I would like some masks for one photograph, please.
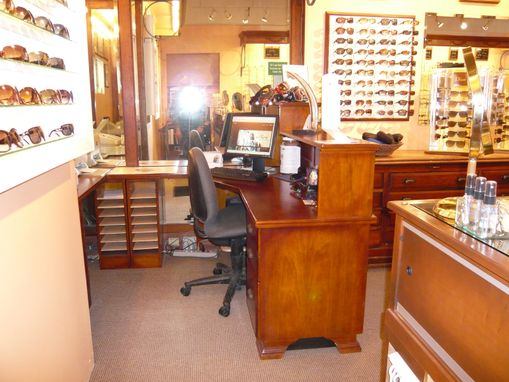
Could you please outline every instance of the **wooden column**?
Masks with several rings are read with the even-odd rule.
[[[301,65],[304,64],[304,43],[305,21],[305,0],[291,0],[290,5],[290,64],[297,64]]]

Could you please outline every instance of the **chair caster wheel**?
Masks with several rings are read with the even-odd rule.
[[[180,293],[184,296],[189,296],[189,295],[191,291],[191,287],[183,287],[180,289]]]
[[[222,269],[216,267],[216,268],[213,269],[213,274],[216,275],[221,275],[223,273]]]
[[[228,305],[223,305],[219,310],[219,314],[224,317],[228,317],[230,313],[230,306]]]

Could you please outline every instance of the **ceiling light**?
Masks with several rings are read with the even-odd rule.
[[[246,10],[246,12],[245,16],[242,20],[243,25],[244,24],[248,24],[249,22],[250,12],[250,8],[249,6]]]
[[[267,9],[265,9],[264,14],[261,19],[261,20],[263,23],[267,23],[268,21],[268,13]]]
[[[214,21],[215,17],[216,17],[216,13],[215,9],[212,9],[208,16],[209,21]]]
[[[227,20],[231,20],[232,19],[232,15],[231,12],[230,12],[227,10],[224,11],[224,16]]]

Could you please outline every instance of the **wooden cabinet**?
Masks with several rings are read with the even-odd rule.
[[[509,257],[411,205],[400,203],[390,203],[389,208],[397,213],[396,226],[397,240],[394,244],[394,258],[392,269],[389,307],[385,315],[386,336],[394,351],[398,352],[419,380],[450,381],[498,381],[507,380],[508,372],[509,323],[507,315],[509,308]]]
[[[440,199],[447,197],[463,195],[467,168],[467,158],[458,156],[426,154],[418,151],[405,151],[401,150],[394,153],[391,157],[377,158],[375,165],[373,204],[373,212],[376,217],[376,222],[370,228],[369,265],[386,265],[391,263],[394,232],[394,214],[387,209],[387,203],[394,200]],[[509,155],[495,154],[478,161],[477,174],[498,182],[498,194],[503,195],[509,193]]]
[[[161,266],[161,253],[159,219],[159,206],[157,181],[145,181],[123,180],[114,182],[105,182],[96,193],[96,208],[98,245],[101,268],[154,267]]]

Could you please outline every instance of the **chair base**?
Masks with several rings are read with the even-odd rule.
[[[230,305],[236,290],[240,290],[242,286],[246,284],[246,277],[245,254],[243,250],[245,239],[232,240],[232,250],[230,254],[232,263],[231,267],[221,263],[217,263],[213,271],[214,276],[205,277],[186,282],[184,284],[180,291],[183,296],[189,296],[191,292],[191,288],[195,286],[219,284],[228,284],[228,287],[224,297],[222,306],[219,310],[219,314],[225,317],[229,316],[230,312]]]

